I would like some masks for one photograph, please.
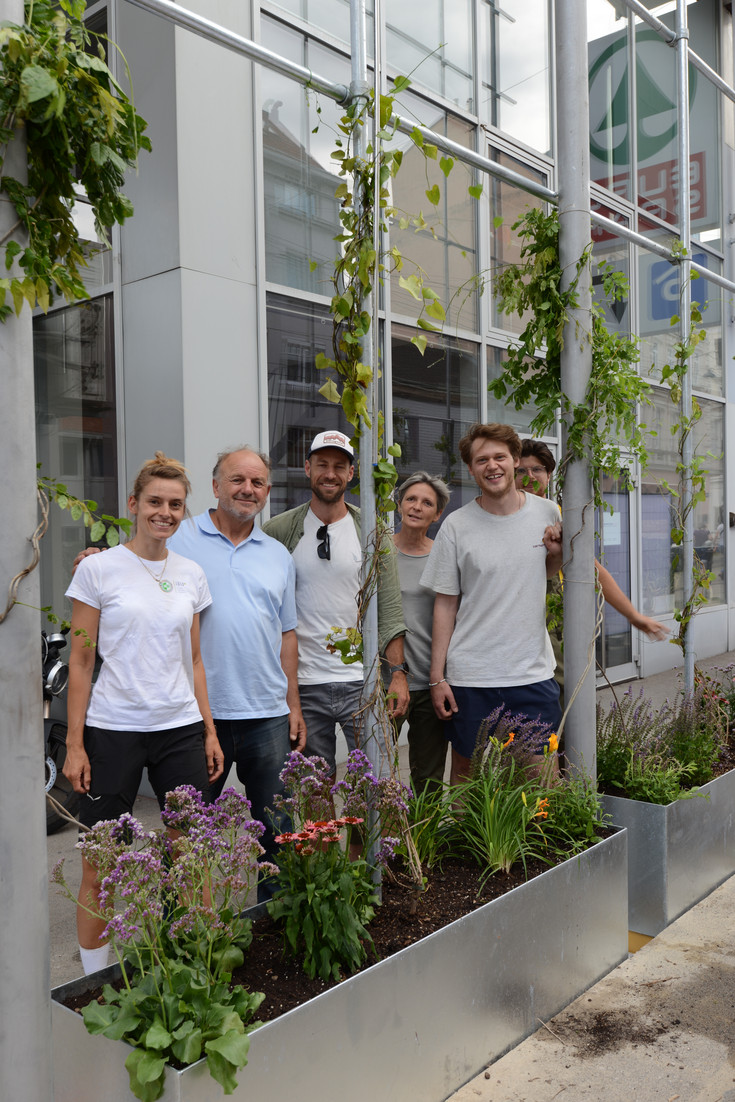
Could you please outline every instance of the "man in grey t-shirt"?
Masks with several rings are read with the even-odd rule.
[[[433,706],[438,717],[449,722],[448,736],[452,744],[452,784],[467,774],[481,721],[501,704],[511,712],[538,719],[555,729],[561,718],[558,687],[553,677],[554,659],[545,624],[546,578],[561,569],[561,531],[556,506],[516,487],[515,474],[520,460],[521,440],[509,425],[476,423],[460,441],[460,454],[481,491],[476,499],[449,516],[440,529],[420,583],[435,592],[430,685]]]

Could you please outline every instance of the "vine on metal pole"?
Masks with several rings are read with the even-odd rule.
[[[671,541],[673,546],[680,548],[684,541],[688,518],[706,497],[706,476],[709,472],[705,465],[705,456],[698,455],[692,450],[691,464],[685,461],[686,445],[702,415],[700,404],[693,397],[691,411],[684,410],[682,400],[682,382],[689,368],[689,362],[698,345],[706,338],[706,331],[702,326],[702,313],[697,303],[692,303],[687,337],[675,343],[673,361],[663,366],[660,381],[668,385],[672,402],[679,407],[678,419],[671,427],[671,434],[677,436],[677,461],[675,469],[678,479],[675,487],[664,480],[660,481],[661,488],[671,496],[670,505],[672,512]],[[675,610],[674,618],[678,625],[678,632],[671,641],[685,651],[689,628],[693,616],[707,601],[714,575],[704,564],[694,548],[691,593],[680,609]],[[671,562],[672,577],[679,563],[678,552]],[[672,326],[680,323],[680,317],[674,316],[671,321]]]
[[[144,132],[146,125],[104,61],[104,38],[88,31],[84,23],[85,0],[34,0],[25,4],[25,21],[22,25],[6,22],[0,28],[0,191],[13,206],[17,218],[0,239],[0,285],[0,323],[26,306],[46,311],[59,293],[69,302],[89,298],[82,278],[90,253],[74,220],[74,205],[82,195],[91,206],[100,240],[106,243],[106,230],[133,214],[132,204],[120,191],[127,168],[136,165],[139,150],[152,148]],[[97,503],[79,499],[53,477],[38,475],[37,490],[42,519],[29,539],[32,547],[31,560],[9,583],[6,607],[0,614],[3,623],[16,601],[20,581],[38,565],[40,540],[47,529],[49,502],[53,502],[87,527],[94,542],[104,539],[110,547],[118,542],[118,528],[127,532],[130,521],[97,513]],[[27,182],[9,174],[7,164],[9,146],[22,135],[26,146]]]
[[[132,204],[121,192],[127,167],[136,166],[139,150],[152,148],[144,132],[146,124],[104,61],[104,39],[89,32],[84,23],[85,0],[34,0],[25,4],[25,24],[4,23],[0,29],[0,191],[12,202],[18,219],[0,241],[1,270],[9,273],[15,262],[21,273],[0,277],[0,322],[14,310],[19,315],[24,303],[47,310],[59,292],[70,302],[88,298],[81,271],[87,264],[88,252],[74,219],[74,204],[82,193],[92,208],[100,239],[105,243],[107,228],[133,214]],[[24,132],[27,151],[27,183],[8,174],[5,165],[8,145]]]
[[[574,405],[561,388],[561,357],[564,327],[576,302],[580,272],[591,263],[592,243],[577,262],[575,276],[564,291],[558,246],[559,226],[557,210],[530,209],[514,225],[522,242],[520,263],[507,266],[499,275],[496,283],[499,311],[520,316],[526,323],[516,343],[508,348],[501,375],[489,384],[489,392],[521,409],[532,401],[537,408],[529,429],[535,435],[546,435],[553,430],[560,409],[567,425],[565,452],[557,468],[559,490],[563,492],[564,473],[570,462],[585,457],[590,465],[595,506],[605,507],[601,489],[603,474],[620,480],[625,487],[630,487],[629,454],[638,459],[643,467],[647,466],[646,426],[638,422],[638,404],[650,404],[650,383],[636,371],[640,353],[636,338],[607,330],[603,307],[593,300],[591,331],[577,330],[575,339],[592,345],[592,371],[584,402]],[[625,275],[605,263],[597,265],[606,302],[626,301],[629,286]]]

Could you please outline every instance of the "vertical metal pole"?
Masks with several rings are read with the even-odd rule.
[[[0,1098],[9,1102],[52,1102],[48,893],[43,776],[43,726],[40,677],[39,596],[38,572],[34,572],[22,582],[18,597],[24,604],[14,606],[0,626],[0,697],[3,713],[0,729],[0,893],[3,920],[0,926]],[[31,563],[32,551],[29,538],[38,524],[35,486],[36,462],[32,329],[30,312],[25,305],[19,317],[11,316],[0,328],[0,363],[3,367],[0,400],[0,494],[3,504],[3,522],[0,526],[0,613],[5,610],[10,581]],[[25,144],[22,130],[6,146],[3,173],[25,180]],[[0,0],[0,21],[24,22],[23,0]],[[13,205],[0,194],[0,239],[18,220]]]
[[[359,450],[360,503],[361,515],[361,537],[364,583],[373,555],[376,537],[376,506],[373,476],[374,465],[377,461],[377,446],[375,408],[375,377],[367,392],[367,404],[371,414],[371,425],[362,423]],[[364,101],[369,92],[366,38],[366,0],[350,0],[351,32],[351,68],[350,103]],[[380,678],[378,643],[377,590],[375,586],[364,612],[362,625],[364,676],[364,699],[373,699]],[[362,746],[371,763],[376,777],[381,773],[382,732],[374,709],[369,708],[364,711],[361,727]],[[361,359],[375,368],[373,326],[362,340]],[[364,156],[369,140],[369,121],[367,120],[355,138],[355,152],[358,159]],[[363,309],[372,316],[375,294],[364,296]],[[358,213],[363,200],[356,185],[353,200]],[[374,865],[376,845],[368,855],[369,862]],[[369,825],[374,835],[374,819]]]
[[[570,764],[595,777],[596,767],[594,626],[596,603],[594,583],[594,514],[591,478],[585,458],[570,463],[566,473],[563,498],[564,551],[564,633],[565,681],[568,701],[578,682],[581,686],[570,710],[565,731],[565,747]],[[586,0],[555,0],[556,26],[556,67],[559,201],[559,247],[565,287],[576,277],[578,261],[592,240],[589,206],[589,120]],[[578,305],[572,310],[565,328],[561,367],[562,390],[573,405],[584,403],[591,372],[592,352],[589,337],[591,326],[591,292],[589,267],[580,271],[577,286]]]
[[[690,172],[688,48],[689,35],[687,21],[686,0],[677,0],[676,21],[676,53],[678,132],[679,216],[680,229],[684,252],[680,267],[680,338],[683,343],[688,340],[691,310],[691,229],[689,176]],[[685,472],[683,482],[681,507],[687,514],[682,548],[683,606],[691,598],[693,590],[694,553],[691,467],[693,456],[693,440],[690,432],[684,443],[682,458]],[[692,644],[691,621],[686,628],[684,638],[685,693],[690,696],[694,690],[694,650]],[[690,418],[692,414],[692,366],[690,362],[682,380],[681,407],[683,417]]]

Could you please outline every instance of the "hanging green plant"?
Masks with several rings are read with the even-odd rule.
[[[10,273],[14,262],[19,272],[0,277],[0,320],[5,320],[13,309],[19,315],[24,303],[47,310],[58,292],[71,302],[88,297],[82,272],[87,263],[87,248],[74,221],[74,205],[84,195],[91,205],[100,239],[106,241],[106,228],[124,221],[133,211],[131,202],[121,191],[126,170],[137,163],[139,150],[152,148],[144,133],[145,123],[105,62],[105,39],[89,32],[84,23],[85,0],[30,0],[25,6],[25,24],[4,23],[0,28],[0,192],[12,203],[18,219],[0,239],[1,271]],[[11,143],[24,133],[27,153],[27,181],[11,174],[8,153]]]
[[[604,508],[600,485],[603,473],[620,480],[623,486],[630,487],[630,457],[637,458],[643,467],[647,466],[646,427],[638,421],[639,405],[650,404],[650,383],[638,374],[639,348],[636,338],[607,330],[602,304],[592,301],[590,329],[576,331],[575,338],[592,346],[592,371],[584,402],[575,405],[561,389],[561,360],[565,326],[578,300],[579,276],[591,261],[592,243],[577,263],[573,280],[563,289],[563,271],[559,258],[559,228],[557,210],[529,209],[512,227],[521,240],[521,263],[507,266],[497,277],[496,290],[500,312],[520,316],[526,324],[516,343],[507,349],[501,375],[488,385],[494,397],[512,404],[518,410],[534,402],[537,411],[529,427],[534,436],[552,433],[560,409],[567,426],[565,452],[557,468],[559,489],[563,488],[565,470],[571,461],[586,458],[591,467],[595,504]],[[609,303],[628,300],[628,285],[624,275],[607,264],[599,264],[603,296]]]

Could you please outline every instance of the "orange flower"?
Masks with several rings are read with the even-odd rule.
[[[549,752],[554,753],[558,750],[559,742],[557,735],[553,732],[549,737],[548,742]]]
[[[502,748],[505,748],[510,745],[513,741],[515,737],[515,733],[511,732],[508,737]]]

